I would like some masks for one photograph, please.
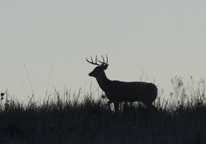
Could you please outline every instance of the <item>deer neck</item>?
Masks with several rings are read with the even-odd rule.
[[[109,91],[111,80],[108,79],[104,71],[101,76],[96,78],[97,81],[101,89],[106,93],[107,93],[108,89]]]

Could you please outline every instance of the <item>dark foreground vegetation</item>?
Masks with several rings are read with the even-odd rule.
[[[155,106],[157,107],[157,112],[150,111],[143,105],[136,103],[131,104],[127,103],[121,105],[121,109],[119,114],[116,118],[113,111],[110,111],[106,105],[107,99],[103,97],[97,99],[93,99],[94,95],[90,94],[85,95],[83,99],[80,98],[80,94],[71,97],[67,92],[61,97],[57,91],[55,95],[56,100],[52,100],[48,97],[42,104],[38,104],[31,98],[28,104],[22,104],[10,98],[7,92],[4,96],[5,100],[7,96],[7,101],[2,101],[0,107],[0,143],[5,144],[11,143],[16,144],[22,143],[29,144],[90,144],[172,144],[206,144],[206,103],[204,91],[204,81],[201,82],[198,88],[184,86],[181,79],[176,78],[171,82],[173,83],[174,91],[167,100],[161,92],[159,92],[158,98],[155,102]]]

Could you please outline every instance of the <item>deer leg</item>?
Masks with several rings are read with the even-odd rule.
[[[111,105],[110,107],[111,102],[110,99],[107,103],[108,106],[111,112]]]
[[[119,108],[119,102],[114,102],[115,112],[116,116],[118,114]]]
[[[150,104],[146,104],[147,108],[152,111],[155,111],[156,113],[157,109],[154,105],[153,106],[150,102]]]

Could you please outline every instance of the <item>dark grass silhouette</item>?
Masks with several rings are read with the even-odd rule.
[[[93,99],[94,95],[90,94],[85,95],[83,99],[81,99],[78,93],[75,98],[72,98],[68,95],[64,101],[57,91],[56,94],[57,100],[45,100],[42,104],[38,104],[33,100],[29,100],[29,104],[23,104],[10,99],[4,102],[2,100],[0,107],[0,143],[5,144],[11,143],[52,144],[65,144],[69,143],[80,144],[84,143],[88,144],[99,143],[99,144],[112,143],[123,144],[121,143],[135,144],[139,143],[144,144],[169,144],[173,143],[178,144],[202,144],[206,143],[206,104],[204,92],[201,92],[192,88],[192,93],[188,94],[183,84],[177,85],[182,81],[179,79],[175,79],[173,84],[175,91],[171,94],[174,99],[164,100],[160,94],[155,102],[155,106],[157,107],[157,111],[155,112],[148,110],[142,103],[121,103],[118,117],[114,115],[114,109],[112,112],[108,107],[106,98]],[[5,96],[9,94],[6,92]]]

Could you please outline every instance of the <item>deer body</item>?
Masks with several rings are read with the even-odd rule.
[[[147,106],[148,108],[152,108],[154,107],[152,104],[156,98],[157,96],[157,89],[155,85],[151,83],[139,82],[124,82],[115,80],[113,81],[107,78],[106,74],[105,74],[104,70],[106,70],[108,66],[108,64],[104,62],[102,62],[101,61],[102,65],[98,65],[89,75],[95,77],[100,87],[105,93],[107,98],[109,99],[108,104],[110,109],[111,109],[110,106],[111,103],[114,103],[115,108],[115,112],[117,115],[119,108],[119,102],[134,102],[136,101],[141,102]],[[96,57],[96,63],[93,63],[93,59],[91,63],[96,65],[98,60],[100,62]],[[103,60],[104,61],[104,58],[102,56]]]

